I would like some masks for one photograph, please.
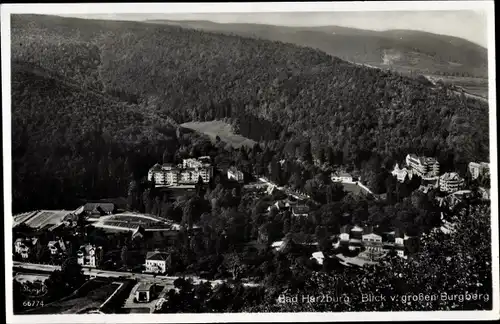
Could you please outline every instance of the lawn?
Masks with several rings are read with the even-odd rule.
[[[204,134],[210,137],[214,142],[217,135],[222,141],[232,145],[233,147],[238,148],[244,145],[248,147],[253,147],[256,142],[240,135],[234,134],[231,125],[228,124],[222,121],[214,120],[215,121],[201,122],[191,122],[182,124],[181,126]]]

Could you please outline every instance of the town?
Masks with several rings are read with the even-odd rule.
[[[188,277],[198,282],[217,282],[216,278],[204,271],[189,271],[190,267],[177,266],[179,255],[171,249],[181,237],[186,237],[193,245],[193,240],[203,240],[204,232],[201,224],[183,218],[181,222],[150,213],[142,213],[119,206],[112,202],[89,202],[73,210],[39,210],[14,216],[14,265],[17,279],[21,281],[37,274],[42,279],[49,272],[59,269],[71,257],[90,278],[126,278],[135,280],[126,291],[129,297],[119,305],[130,312],[154,312],[161,309],[176,279]],[[297,244],[310,253],[309,258],[319,266],[336,261],[341,267],[359,267],[376,264],[388,257],[395,256],[406,259],[418,253],[421,240],[426,234],[406,228],[392,228],[382,224],[369,224],[365,222],[353,222],[350,214],[346,213],[341,217],[347,219],[327,230],[321,228],[312,235],[290,232],[277,241],[269,226],[259,228],[254,246],[281,254]],[[183,195],[192,197],[203,188],[209,188],[214,181],[214,174],[222,174],[224,179],[218,179],[218,187],[225,186],[230,189],[251,194],[254,199],[265,199],[267,207],[261,209],[261,216],[272,219],[280,216],[301,223],[311,221],[311,217],[320,206],[308,195],[274,183],[263,176],[245,174],[233,165],[216,171],[209,156],[184,158],[180,164],[163,163],[152,166],[147,175],[148,186],[172,196],[174,200]],[[437,190],[436,204],[451,209],[464,197],[473,194],[467,187],[465,179],[455,172],[440,173],[438,161],[434,158],[424,157],[408,154],[401,169],[397,163],[391,174],[400,184],[416,177],[422,179],[417,190],[425,194],[430,190]],[[340,169],[331,173],[330,181],[346,188],[359,187],[359,191],[370,197],[376,196],[356,177]],[[467,175],[472,181],[489,176],[489,164],[470,162]],[[439,221],[433,231],[452,232],[456,218],[446,219],[442,208]],[[489,199],[487,188],[478,188],[482,199]],[[230,272],[229,276],[235,279],[239,274]],[[337,232],[331,232],[331,228],[337,228]]]

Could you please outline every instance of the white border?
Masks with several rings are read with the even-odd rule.
[[[196,13],[281,12],[355,11],[395,11],[484,10],[487,14],[488,42],[490,126],[490,150],[492,215],[491,222],[492,227],[493,293],[494,309],[490,311],[446,311],[424,312],[372,312],[328,313],[246,313],[224,314],[178,314],[146,315],[142,314],[112,315],[33,315],[15,316],[12,312],[12,281],[9,275],[5,278],[7,323],[161,323],[166,321],[180,323],[205,322],[301,322],[342,320],[343,321],[418,320],[446,320],[499,319],[499,293],[498,237],[498,213],[498,182],[496,128],[496,94],[494,6],[493,1],[404,1],[394,2],[346,2],[336,3],[328,2],[292,3],[196,3],[146,4],[142,3],[110,4],[103,3],[95,4],[10,4],[1,6],[2,64],[2,91],[4,179],[4,217],[6,265],[6,271],[12,267],[12,259],[8,256],[12,255],[11,208],[11,134],[10,61],[10,14],[21,13],[54,14],[80,14],[159,13]]]

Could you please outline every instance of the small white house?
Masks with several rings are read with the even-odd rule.
[[[336,173],[332,174],[331,178],[332,182],[353,182],[353,177],[349,173],[343,172],[338,172],[340,173]]]
[[[312,255],[311,259],[315,259],[318,263],[318,264],[322,265],[325,257],[324,256],[323,252],[319,251],[320,252],[316,252],[312,253]]]
[[[243,182],[244,180],[244,173],[238,170],[234,167],[230,167],[227,172],[227,176],[229,180],[234,180],[239,182]]]
[[[369,233],[371,234],[364,234],[362,237],[363,244],[364,243],[382,243],[382,238],[381,236],[374,233]]]
[[[165,273],[167,269],[167,262],[168,254],[164,252],[154,251],[152,252],[148,252],[146,256],[145,271],[149,273]]]

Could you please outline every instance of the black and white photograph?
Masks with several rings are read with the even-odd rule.
[[[497,170],[494,1],[382,2],[305,3],[65,4],[2,5],[2,94],[6,310],[8,323],[105,323],[285,321],[499,319],[498,194]]]

